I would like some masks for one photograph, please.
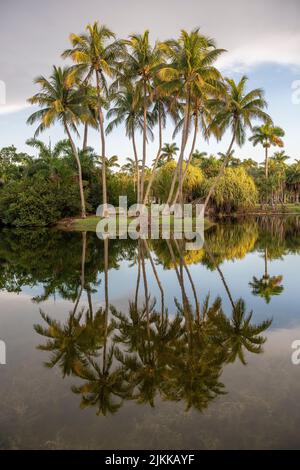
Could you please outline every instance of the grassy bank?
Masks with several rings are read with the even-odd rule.
[[[85,219],[77,218],[70,218],[61,220],[57,225],[58,228],[62,230],[73,231],[83,231],[96,232],[97,225],[102,218],[95,216],[89,216]],[[134,218],[130,217],[127,219],[121,216],[116,216],[117,225],[120,229],[124,228],[125,229],[127,225],[134,221]],[[209,229],[209,228],[215,224],[211,221],[205,218],[204,225],[205,230]],[[163,222],[161,217],[160,219],[160,229],[164,228]],[[173,228],[174,218],[175,217],[171,216],[171,228]]]
[[[294,215],[300,215],[300,204],[285,204],[281,205],[281,204],[274,207],[271,206],[261,207],[261,205],[257,205],[252,209],[246,212],[246,214],[257,215],[287,215],[285,214]],[[241,215],[245,215],[244,211]]]

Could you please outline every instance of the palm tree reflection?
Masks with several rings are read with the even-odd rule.
[[[272,296],[278,296],[283,292],[284,288],[282,284],[283,277],[281,275],[275,276],[270,276],[268,272],[268,249],[269,248],[265,247],[264,252],[264,259],[265,269],[264,274],[260,280],[254,276],[252,282],[248,283],[252,289],[252,293],[257,296],[264,298],[267,304],[269,304]]]
[[[192,408],[202,411],[218,396],[226,392],[221,378],[225,365],[238,359],[246,365],[245,353],[261,353],[265,338],[262,334],[270,325],[272,321],[265,321],[258,325],[251,324],[252,313],[247,315],[244,301],[240,299],[235,303],[231,296],[232,310],[230,317],[224,313],[220,297],[211,302],[208,296],[200,303],[197,289],[185,259],[184,243],[173,240],[166,241],[181,293],[181,301],[175,300],[176,311],[171,316],[165,307],[163,287],[148,243],[141,239],[137,244],[135,259],[137,259],[138,273],[134,299],[129,302],[129,308],[124,312],[109,304],[108,288],[109,274],[109,239],[104,240],[104,306],[93,314],[92,299],[88,294],[88,309],[78,311],[80,298],[84,289],[88,291],[84,278],[86,234],[83,241],[81,277],[81,288],[73,310],[63,325],[41,312],[42,317],[48,326],[35,325],[36,332],[48,338],[46,344],[38,346],[40,350],[52,352],[46,365],[51,368],[58,364],[63,376],[70,375],[75,376],[81,380],[80,384],[72,387],[72,391],[81,397],[81,408],[95,407],[99,416],[117,412],[126,399],[154,407],[158,400],[184,402],[187,411]],[[151,268],[160,292],[161,302],[158,311],[149,289],[147,268]],[[188,297],[186,282],[191,285],[193,304]],[[139,296],[140,283],[143,287]]]

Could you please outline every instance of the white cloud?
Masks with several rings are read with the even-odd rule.
[[[10,114],[18,112],[30,106],[28,105],[24,103],[25,104],[7,105],[1,105],[0,108],[0,115],[5,114]]]
[[[289,66],[300,66],[300,32],[292,34],[293,33],[270,34],[258,37],[231,50],[220,57],[218,61],[218,66],[223,70],[229,70],[241,71],[249,67],[267,63],[271,63]]]

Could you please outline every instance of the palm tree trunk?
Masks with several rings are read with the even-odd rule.
[[[143,239],[147,252],[150,262],[152,269],[158,285],[159,289],[161,293],[161,304],[162,318],[164,314],[164,293],[162,285],[160,280],[154,263],[152,257],[151,252],[150,250],[146,239]]]
[[[108,244],[109,240],[106,236],[103,241],[104,245],[104,280],[105,302],[105,331],[104,336],[103,357],[103,374],[105,371],[106,367],[107,345],[108,322],[109,305],[108,292],[108,268],[109,264],[108,259]]]
[[[265,278],[268,278],[268,249],[269,248],[265,247],[264,257],[265,271]]]
[[[136,145],[135,138],[134,124],[132,124],[132,140],[134,155],[136,167],[137,188],[137,202],[139,205],[140,201],[140,179],[139,170],[138,157]]]
[[[157,154],[155,159],[152,173],[149,182],[147,186],[146,192],[143,203],[146,204],[150,191],[151,187],[153,183],[156,170],[158,162],[160,157],[162,146],[162,122],[160,109],[159,107],[158,113],[159,133],[159,146]]]
[[[213,265],[215,265],[217,270],[219,274],[227,294],[230,302],[234,312],[235,309],[235,304],[228,285],[222,272],[218,264],[216,263],[213,255],[209,249],[207,244],[208,243],[204,242],[204,247]]]
[[[88,124],[86,123],[84,124],[84,128],[83,145],[83,151],[86,150],[87,146],[88,136]]]
[[[141,260],[143,279],[144,284],[145,300],[145,304],[147,323],[147,328],[148,342],[150,345],[150,325],[149,298],[148,283],[146,274],[145,261],[143,246],[141,246]]]
[[[103,212],[103,216],[106,217],[107,213],[107,196],[106,177],[105,146],[104,120],[102,108],[100,104],[100,83],[99,72],[96,70],[97,89],[98,105],[98,112],[99,128],[101,140],[101,152],[102,174],[102,198]]]
[[[189,108],[189,100],[187,100],[187,102],[185,106],[184,117],[184,121],[182,133],[182,137],[180,153],[178,161],[173,177],[167,201],[167,204],[170,205],[174,190],[177,178],[178,172],[180,173],[180,170],[182,166],[183,156],[184,158],[184,152],[186,145],[188,133]]]
[[[143,201],[144,193],[144,181],[145,175],[146,155],[147,134],[147,98],[146,94],[147,92],[146,83],[144,80],[144,98],[143,125],[143,147],[142,168],[141,176],[140,193],[140,200]]]
[[[71,133],[67,124],[65,120],[64,122],[64,126],[70,142],[73,154],[77,164],[78,170],[78,179],[80,192],[81,206],[81,214],[82,218],[86,218],[86,210],[84,192],[83,188],[82,171],[81,164],[78,153],[77,149],[71,135]]]
[[[266,145],[265,150],[265,176],[267,180],[268,178],[268,172],[269,174],[268,165],[269,167],[268,162],[269,164],[268,159],[268,148]]]
[[[194,282],[191,275],[190,271],[185,261],[184,256],[177,240],[175,239],[174,239],[182,264],[186,272],[190,282],[195,302],[195,306],[198,323],[200,323],[200,307]]]
[[[138,240],[138,267],[137,280],[135,294],[135,307],[137,310],[138,302],[138,297],[140,281],[141,267],[140,247],[140,240]]]
[[[195,147],[198,130],[198,115],[196,115],[195,118],[195,122],[194,133],[191,150],[190,153],[185,169],[183,173],[182,180],[183,180],[182,183],[184,183],[185,178],[187,174],[188,167],[192,159]],[[174,205],[177,201],[179,196],[179,189],[178,187],[173,203]]]
[[[209,191],[204,203],[204,214],[205,212],[208,204],[220,180],[220,179],[224,174],[226,168],[228,164],[230,156],[236,136],[237,125],[236,124],[230,144],[220,170],[219,173],[215,179]]]
[[[87,234],[87,232],[82,232],[82,257],[81,276],[81,283],[82,289],[84,289],[85,281],[85,271],[86,253]]]

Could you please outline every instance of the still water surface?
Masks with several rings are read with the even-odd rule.
[[[291,363],[292,342],[300,337],[300,286],[299,282],[300,250],[300,217],[290,217],[228,222],[216,225],[207,232],[204,249],[187,252],[181,241],[99,241],[93,233],[68,233],[51,230],[33,231],[1,230],[0,238],[0,339],[6,342],[7,365],[0,365],[0,448],[43,449],[153,449],[300,448],[300,367]]]

